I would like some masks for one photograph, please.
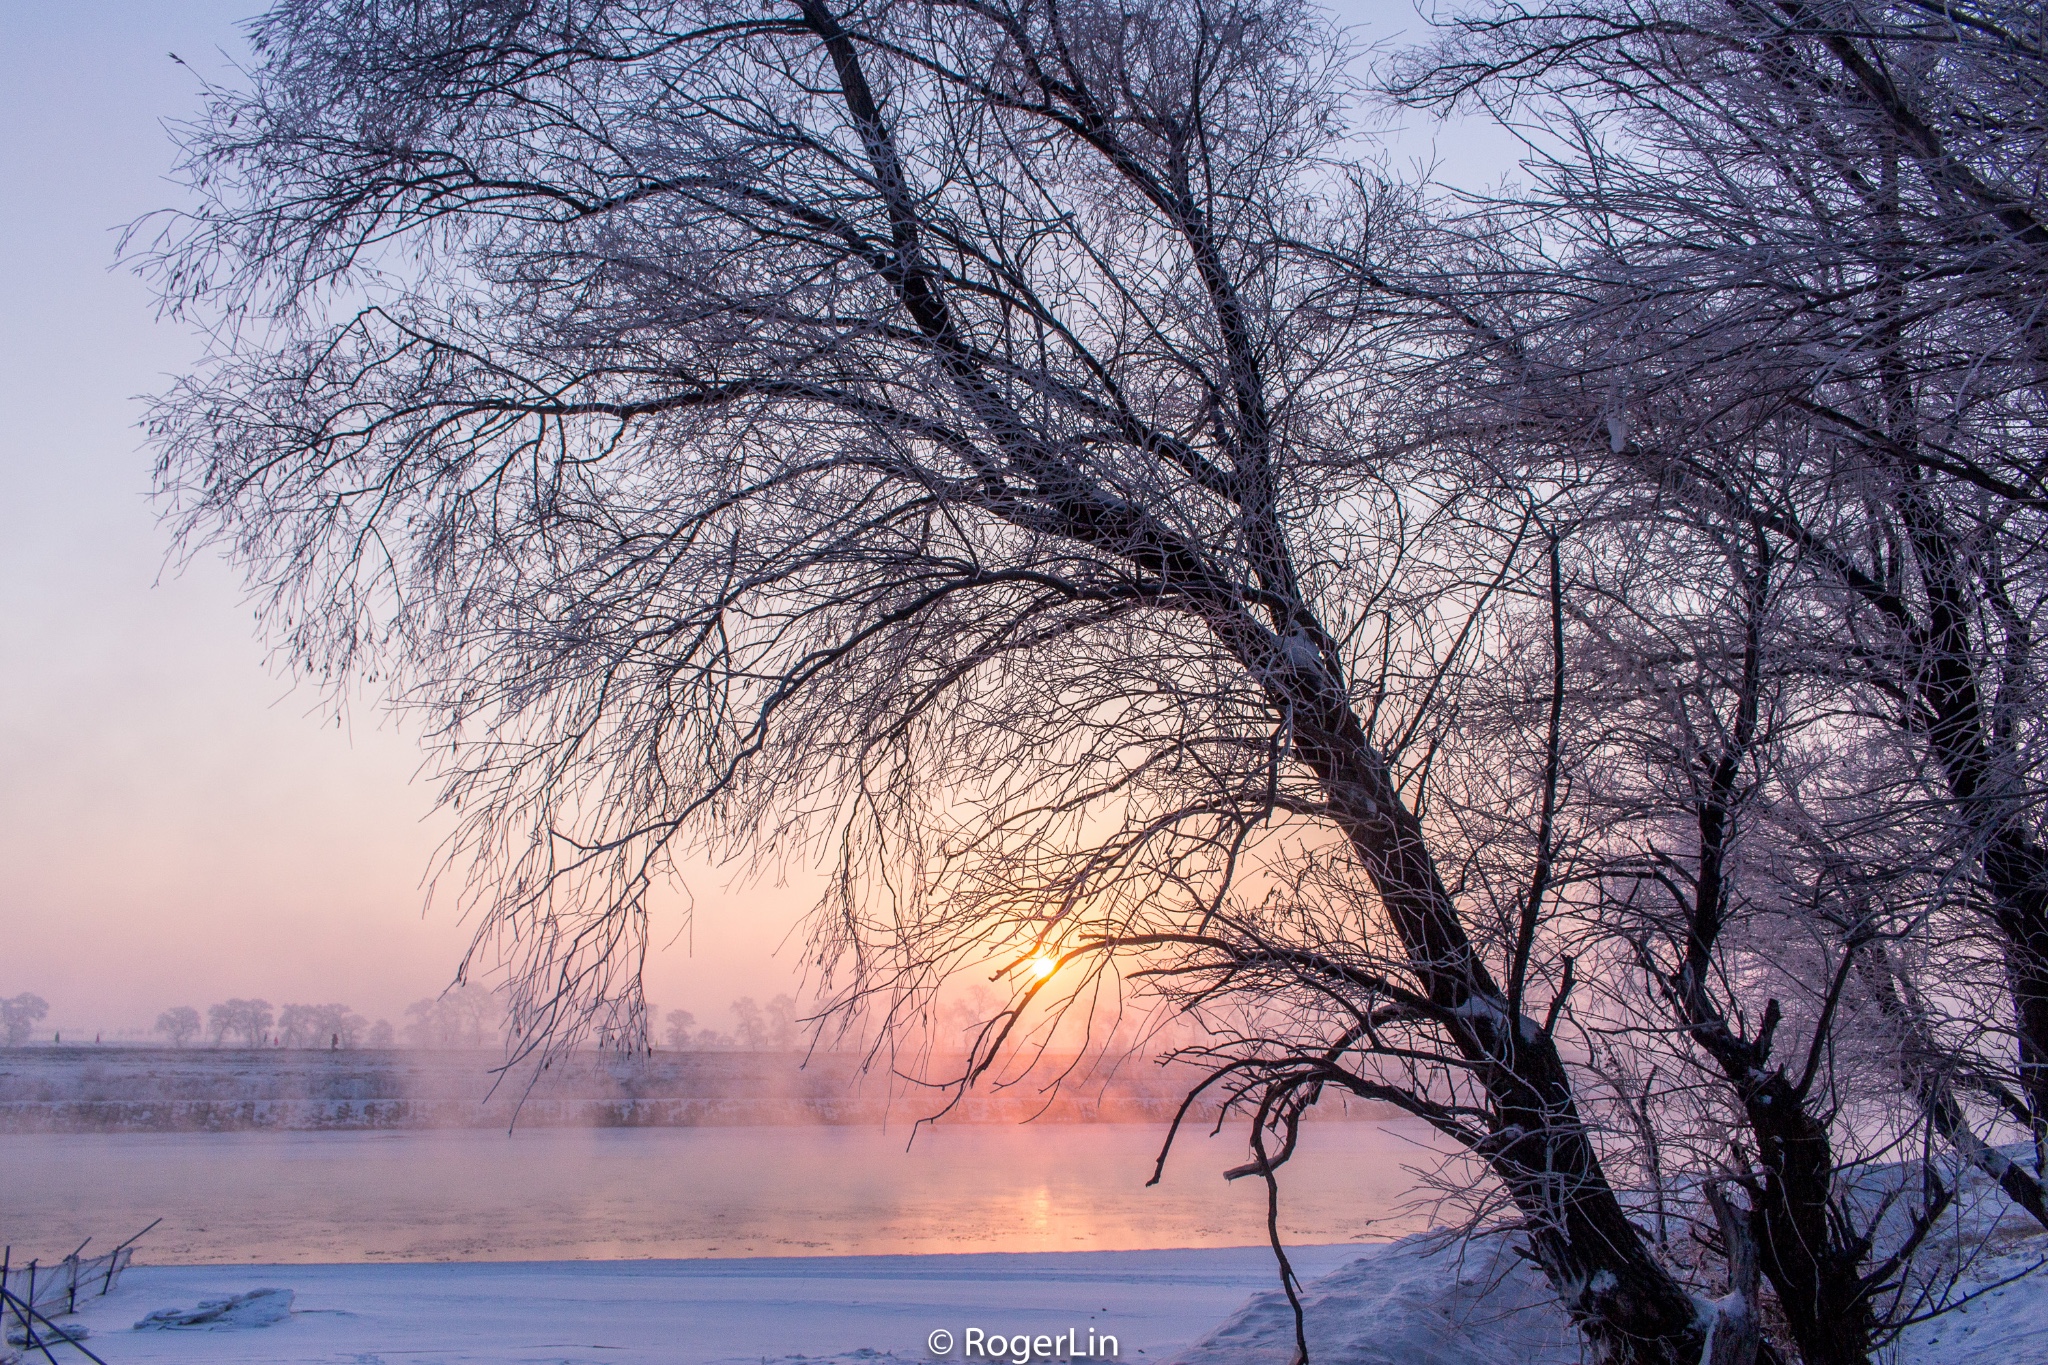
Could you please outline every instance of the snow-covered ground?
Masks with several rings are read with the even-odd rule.
[[[1292,1357],[1292,1323],[1264,1248],[1168,1251],[670,1261],[136,1268],[115,1295],[81,1314],[108,1365],[643,1365],[878,1365],[898,1361],[966,1361],[965,1334],[1118,1337],[1117,1359],[1189,1365],[1282,1365]],[[1575,1365],[1584,1358],[1577,1340],[1529,1267],[1497,1243],[1460,1244],[1426,1236],[1372,1248],[1316,1247],[1299,1250],[1313,1358],[1322,1365]],[[1956,1314],[1912,1328],[1901,1345],[1900,1365],[2021,1365],[2048,1360],[2048,1270],[1988,1292]],[[295,1312],[276,1326],[228,1331],[139,1332],[128,1329],[147,1313],[266,1287],[292,1289]],[[1974,1271],[1981,1285],[2018,1272],[2048,1254],[2048,1236],[2015,1236]],[[933,1331],[952,1334],[943,1355],[929,1349]]]
[[[1333,1272],[1306,1283],[1302,1294],[1311,1358],[1320,1365],[1574,1365],[1582,1359],[1581,1341],[1533,1268],[1500,1239],[1462,1243],[1426,1234],[1372,1249]],[[1295,1350],[1294,1317],[1278,1288],[1262,1291],[1184,1353],[1183,1365],[1289,1365]]]
[[[1171,1251],[644,1261],[234,1267],[136,1267],[109,1299],[92,1302],[79,1316],[92,1331],[87,1344],[112,1365],[671,1365],[909,1361],[929,1361],[928,1338],[937,1329],[954,1334],[949,1360],[960,1361],[967,1328],[1006,1335],[1112,1334],[1124,1361],[1162,1361],[1274,1280],[1271,1253],[1261,1247]],[[294,1313],[278,1326],[227,1331],[132,1331],[145,1314],[268,1287],[293,1290]],[[1300,1257],[1313,1272],[1327,1272],[1356,1254],[1354,1247],[1305,1248]]]
[[[1302,1294],[1311,1359],[1319,1365],[1578,1365],[1585,1358],[1581,1342],[1534,1268],[1502,1239],[1462,1242],[1439,1235],[1423,1234],[1366,1250],[1348,1264],[1308,1284]],[[1972,1266],[1961,1292],[1984,1291],[1954,1312],[1909,1328],[1898,1345],[1897,1365],[2037,1365],[2048,1360],[2048,1266],[2021,1274],[2048,1258],[2048,1234],[2011,1225]],[[1278,1289],[1262,1292],[1178,1357],[1174,1365],[1288,1365],[1295,1351],[1294,1318]]]

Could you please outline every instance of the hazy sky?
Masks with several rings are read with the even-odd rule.
[[[180,328],[154,322],[143,286],[113,265],[118,226],[173,199],[163,121],[196,107],[197,78],[166,54],[220,77],[251,0],[48,4],[1,0],[0,256],[11,273],[0,334],[0,896],[0,996],[30,989],[51,1002],[50,1026],[73,1031],[145,1029],[163,1007],[258,994],[276,1003],[341,1001],[396,1022],[405,1004],[446,985],[467,938],[448,911],[422,917],[421,879],[444,832],[411,740],[365,708],[339,729],[312,695],[293,692],[270,671],[233,577],[214,558],[167,569],[165,540],[147,498],[150,459],[138,440],[136,395],[156,389],[196,352]],[[801,886],[732,889],[709,869],[690,886],[698,907],[690,952],[679,941],[649,964],[648,993],[659,1007],[683,1005],[722,1028],[729,999],[790,988],[794,953],[773,954],[806,898]],[[1440,152],[1453,179],[1491,177],[1511,160],[1505,141],[1482,130],[1411,128],[1403,154]],[[1341,11],[1376,37],[1420,29],[1404,0],[1349,0]]]

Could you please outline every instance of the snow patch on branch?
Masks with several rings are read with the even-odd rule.
[[[1506,1034],[1508,1027],[1508,1017],[1504,1003],[1474,993],[1449,1011],[1451,1017],[1484,1022],[1492,1027],[1496,1033]],[[1526,1014],[1517,1015],[1517,1031],[1523,1044],[1533,1044],[1540,1036],[1540,1026]]]

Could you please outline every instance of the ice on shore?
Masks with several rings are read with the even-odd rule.
[[[292,1289],[262,1288],[221,1299],[203,1301],[194,1309],[161,1309],[149,1314],[135,1324],[135,1330],[233,1330],[271,1326],[290,1317],[294,1298]]]
[[[6,1339],[10,1346],[40,1350],[43,1345],[56,1345],[68,1341],[85,1341],[90,1335],[90,1329],[83,1324],[61,1321],[51,1322],[38,1316],[32,1326],[18,1320],[9,1326]],[[0,1365],[5,1365],[5,1361],[20,1358],[10,1351]]]

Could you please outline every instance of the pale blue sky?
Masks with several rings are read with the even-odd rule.
[[[136,395],[155,389],[196,351],[178,327],[154,323],[144,287],[113,264],[118,225],[171,201],[170,148],[160,122],[195,107],[197,79],[166,56],[175,51],[200,72],[220,76],[248,1],[5,3],[0,50],[0,254],[10,273],[0,344],[0,780],[0,996],[31,989],[52,1002],[51,1024],[73,1032],[145,1028],[163,1007],[258,994],[277,1002],[339,1000],[384,1017],[447,983],[465,938],[445,912],[422,920],[420,881],[441,831],[411,743],[362,709],[344,729],[269,673],[233,579],[213,558],[164,573],[166,544],[147,499],[149,461],[136,430]],[[712,1016],[734,995],[783,990],[790,970],[770,953],[802,897],[774,889],[727,893],[709,877],[699,886],[694,958],[671,949],[649,971],[652,999]],[[1402,141],[1404,157],[1440,150],[1453,179],[1491,178],[1512,160],[1504,138],[1470,128],[1445,137],[1422,125]],[[1421,27],[1403,0],[1348,0],[1346,15],[1373,19],[1375,36]]]

